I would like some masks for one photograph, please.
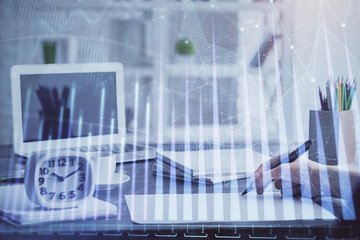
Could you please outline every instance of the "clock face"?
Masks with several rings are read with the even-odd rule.
[[[55,157],[47,159],[37,166],[37,177],[36,181],[38,194],[42,200],[50,203],[51,204],[58,204],[78,201],[87,197],[90,190],[90,183],[92,183],[91,167],[88,161],[84,157],[78,156],[72,156],[68,157]]]

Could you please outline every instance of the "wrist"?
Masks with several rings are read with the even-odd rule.
[[[326,182],[326,186],[328,189],[329,194],[330,192],[331,197],[341,198],[341,194],[339,186],[339,173],[338,175],[339,170],[337,166],[331,166],[323,165],[321,171],[326,171],[327,173],[327,178],[325,174],[321,175],[325,177],[328,179],[324,179],[324,182]]]
[[[332,166],[323,165],[316,162],[310,161],[309,161],[308,165],[309,169],[309,173],[311,182],[312,196],[315,197],[340,197],[340,194],[336,187],[336,180],[338,179],[337,174],[337,169]]]

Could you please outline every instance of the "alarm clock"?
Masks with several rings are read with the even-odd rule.
[[[24,182],[27,196],[33,202],[43,207],[50,208],[66,208],[79,206],[82,202],[93,195],[95,187],[94,166],[90,156],[83,153],[71,151],[61,151],[47,151],[35,153],[28,159],[26,165]]]

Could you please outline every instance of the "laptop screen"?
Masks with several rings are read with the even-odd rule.
[[[114,134],[118,133],[117,119],[116,72],[83,72],[81,73],[36,74],[20,75],[21,93],[23,138],[25,142],[33,142],[37,141],[61,139]]]

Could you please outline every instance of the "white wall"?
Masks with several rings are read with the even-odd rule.
[[[0,64],[0,80],[1,84],[0,95],[3,101],[0,102],[0,120],[5,127],[1,129],[0,144],[10,144],[12,140],[12,123],[10,95],[10,67],[15,64],[32,64],[43,63],[41,44],[42,40],[47,39],[75,37],[78,45],[76,62],[97,62],[123,60],[119,55],[134,63],[130,66],[140,67],[137,61],[140,57],[132,47],[136,45],[137,38],[133,35],[124,33],[123,28],[116,28],[121,22],[125,22],[135,10],[131,9],[127,12],[115,6],[121,5],[111,0],[100,3],[96,1],[89,1],[85,3],[73,3],[71,7],[66,5],[73,1],[54,1],[50,4],[43,0],[30,0],[25,2],[6,0],[1,2],[0,15],[0,49],[3,54]],[[217,15],[215,28],[218,62],[228,58],[242,62],[242,54],[237,54],[239,40],[237,30],[240,25],[245,29],[242,39],[246,44],[246,65],[248,65],[257,48],[257,44],[262,41],[262,17],[263,13],[252,10],[241,14],[237,20],[237,8],[222,12],[214,9]],[[191,33],[194,27],[201,22],[197,17],[193,22],[188,14],[185,22],[183,12],[176,10],[179,19],[174,18],[175,14],[171,13],[166,21],[161,18],[162,12],[154,10],[154,17],[149,16],[152,25],[159,33],[167,27],[172,41],[166,40],[166,36],[161,36],[162,41],[168,44],[169,52],[165,52],[164,59],[165,65],[172,62],[167,62],[167,55],[172,55],[168,58],[174,58],[173,46],[178,38],[182,35],[186,36],[186,32],[173,32],[174,28],[181,27],[188,28]],[[196,42],[199,59],[207,64],[212,61],[212,53],[209,49],[212,43],[212,33],[210,4],[207,8],[202,7],[203,13],[208,14],[196,36],[200,41]],[[153,41],[148,51],[150,57],[159,58],[159,51],[161,43],[158,35],[152,33],[145,37],[147,41]],[[256,108],[260,108],[256,99],[251,101],[252,126],[255,128],[254,132],[260,132],[260,123]],[[136,81],[136,73],[131,80],[125,83],[130,87],[125,86],[128,103],[132,104],[134,96],[132,83]],[[239,71],[235,62],[236,71],[224,75],[231,75],[232,81],[243,80],[243,74],[237,74],[244,68],[240,64]],[[254,89],[257,83],[258,72],[255,70],[248,88]],[[164,0],[163,2],[176,7],[181,6],[181,2]],[[167,74],[174,74],[164,66],[164,84],[168,82]],[[162,1],[144,1],[151,7],[155,8]],[[159,114],[154,113],[158,105],[152,106],[152,115],[157,118]],[[63,56],[56,62],[66,62],[69,56]],[[189,0],[188,4],[193,15],[192,4],[200,3]],[[252,99],[256,98],[257,92],[248,91]],[[144,112],[144,104],[139,104],[139,113]],[[151,77],[156,80],[161,77],[155,74]],[[158,125],[158,119],[154,119],[154,125]],[[228,97],[230,103],[236,100]],[[180,74],[180,79],[184,79],[183,73]],[[242,113],[241,121],[246,118]],[[121,4],[126,5],[129,1],[125,1]],[[134,28],[139,27],[136,21]],[[218,73],[219,80],[223,75]],[[116,54],[122,50],[124,54]],[[234,89],[230,85],[225,88]],[[245,126],[239,126],[241,131]],[[273,119],[266,118],[268,122]],[[134,74],[138,69],[133,69]],[[242,89],[239,94],[244,94]],[[238,111],[243,113],[243,108]],[[260,27],[254,27],[258,23]],[[142,19],[147,26],[146,20]],[[125,68],[125,72],[130,68]],[[243,107],[243,102],[239,107]]]
[[[284,31],[282,51],[282,68],[283,98],[288,136],[290,141],[296,141],[299,132],[294,109],[294,95],[293,62],[296,70],[296,85],[300,99],[302,132],[305,139],[308,134],[308,110],[317,109],[319,104],[317,92],[319,84],[323,89],[330,72],[335,76],[353,77],[360,80],[360,68],[358,62],[360,58],[360,4],[358,0],[329,0],[325,1],[283,0],[283,21],[280,25]],[[41,40],[53,37],[67,37],[76,35],[78,40],[78,62],[109,61],[113,60],[114,33],[110,26],[116,14],[112,9],[102,8],[89,8],[84,15],[84,9],[78,8],[67,8],[66,5],[60,4],[52,8],[42,8],[36,0],[21,1],[3,0],[0,4],[0,53],[0,144],[12,144],[12,127],[10,81],[10,67],[15,64],[42,63],[41,48]],[[344,22],[346,27],[341,27]],[[329,46],[327,49],[326,38]],[[314,83],[310,79],[315,79]],[[110,11],[113,15],[109,16]]]
[[[78,36],[78,62],[98,62],[109,61],[111,50],[110,46],[107,41],[111,38],[109,27],[110,18],[100,16],[101,12],[94,10],[88,10],[83,15],[83,9],[69,9],[65,7],[60,9],[56,8],[44,8],[38,5],[38,1],[19,1],[5,0],[0,2],[0,76],[0,144],[12,144],[12,116],[11,112],[10,71],[11,66],[15,64],[32,64],[43,63],[41,44],[42,40],[54,38],[69,37],[74,35]],[[63,56],[61,61],[66,61],[68,56]]]
[[[319,109],[318,87],[321,86],[324,92],[326,82],[330,75],[360,79],[360,68],[359,64],[360,58],[360,2],[348,0],[330,0],[322,1],[286,0],[288,7],[284,10],[293,13],[285,12],[286,19],[285,26],[287,27],[284,48],[290,53],[291,58],[286,59],[284,71],[289,79],[283,79],[286,81],[292,81],[293,70],[292,66],[293,62],[296,75],[296,80],[300,102],[301,122],[303,125],[303,133],[306,139],[308,135],[309,110]],[[293,116],[291,138],[296,139],[299,126],[295,118],[295,111],[292,111]],[[294,86],[290,83],[288,95],[294,96]],[[291,50],[290,48],[291,44],[295,47]],[[360,96],[358,90],[356,96]],[[352,110],[356,110],[354,104]],[[292,101],[292,106],[294,109],[294,104]]]

